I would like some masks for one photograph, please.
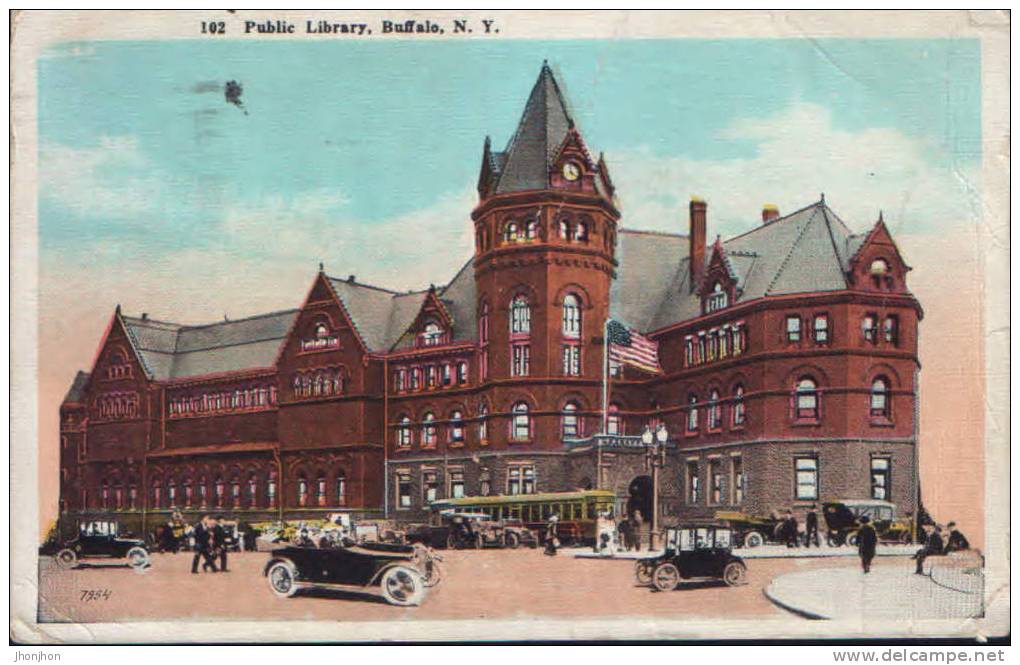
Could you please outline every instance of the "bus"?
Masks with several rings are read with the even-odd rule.
[[[490,519],[521,523],[538,534],[540,542],[544,541],[544,531],[549,517],[554,514],[559,516],[558,532],[560,541],[565,545],[574,544],[593,544],[595,539],[596,519],[600,513],[612,513],[617,499],[613,491],[606,490],[585,490],[568,492],[489,496],[464,497],[436,500],[430,505],[435,521],[439,521],[442,514],[457,513],[478,513],[487,515]]]

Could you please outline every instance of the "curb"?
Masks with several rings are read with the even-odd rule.
[[[772,586],[771,583],[763,589],[763,595],[774,604],[782,609],[806,619],[811,620],[829,620],[832,618],[820,614],[792,606],[780,600],[769,592]]]

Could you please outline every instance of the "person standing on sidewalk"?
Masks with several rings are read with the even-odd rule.
[[[870,518],[865,515],[860,518],[861,525],[857,533],[857,540],[858,550],[862,565],[863,571],[867,575],[870,571],[871,563],[876,553],[877,539],[877,534],[874,528],[870,523]]]
[[[632,528],[632,541],[634,545],[634,548],[637,552],[641,550],[642,527],[644,522],[642,514],[640,510],[636,510],[631,520]]]
[[[544,554],[552,556],[557,554],[557,550],[559,546],[558,531],[558,516],[554,514],[550,517],[546,527],[545,540],[545,545]]]
[[[820,548],[820,541],[818,531],[818,517],[816,511],[817,506],[812,504],[806,516],[806,524],[805,547],[809,548],[813,540],[815,546]]]

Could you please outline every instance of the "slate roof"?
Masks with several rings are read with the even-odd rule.
[[[63,403],[76,403],[81,402],[84,396],[84,391],[90,375],[86,372],[82,371],[78,371],[75,376],[69,389],[65,396]]]
[[[121,316],[124,326],[148,373],[156,380],[163,380],[273,366],[281,344],[286,337],[299,310],[293,309],[235,320],[192,326],[138,317]]]

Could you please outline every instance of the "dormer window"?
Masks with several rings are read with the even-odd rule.
[[[313,327],[311,337],[301,340],[301,351],[315,351],[338,348],[339,346],[339,336],[331,330],[328,324],[324,321],[319,321]]]
[[[423,331],[420,336],[421,346],[437,346],[443,343],[445,335],[444,329],[435,321],[430,321],[425,324]]]
[[[890,270],[889,264],[885,259],[877,258],[871,262],[869,270],[870,274],[874,276],[882,276],[888,274]]]
[[[118,379],[131,377],[132,373],[132,367],[123,351],[117,350],[113,354],[109,365],[107,369],[107,374],[109,379]]]
[[[723,309],[728,306],[728,295],[719,281],[715,281],[711,292],[706,300],[706,313],[717,311]]]

